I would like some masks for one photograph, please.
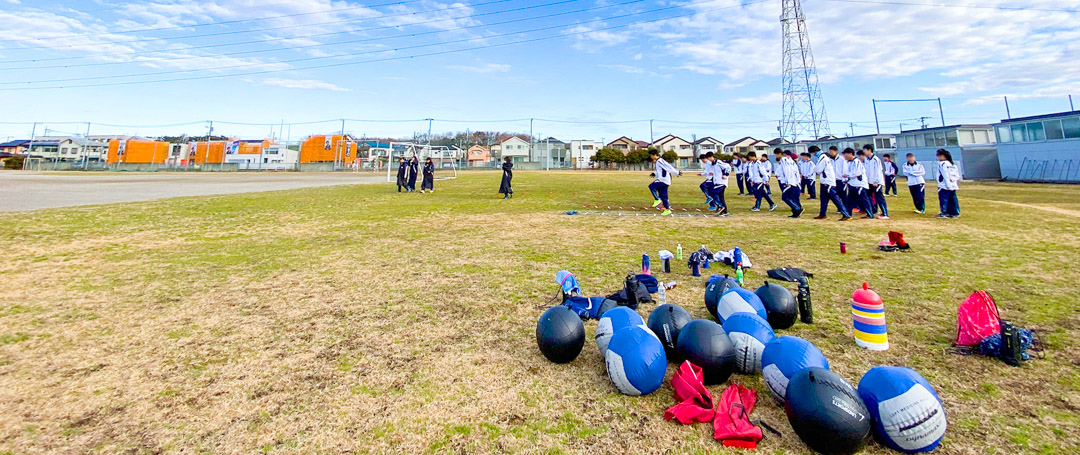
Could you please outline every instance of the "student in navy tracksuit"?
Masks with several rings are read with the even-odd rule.
[[[794,154],[789,151],[784,151],[775,154],[777,163],[775,172],[782,192],[782,200],[791,208],[792,212],[791,218],[799,218],[803,212],[800,198],[801,194],[800,190],[801,180],[799,173],[798,166],[792,157]]]
[[[712,151],[705,155],[711,164],[710,173],[710,177],[712,185],[712,198],[716,206],[715,212],[721,216],[729,216],[730,214],[726,202],[725,193],[728,183],[729,176],[732,171],[731,166],[727,163],[717,159]]]
[[[891,155],[889,154],[883,154],[883,169],[885,181],[885,187],[884,192],[887,197],[891,188],[892,196],[897,197],[897,186],[896,182],[897,176],[899,170]]]
[[[668,189],[671,184],[671,174],[678,175],[682,173],[660,157],[660,152],[655,149],[649,149],[649,158],[654,164],[654,171],[653,176],[657,179],[648,186],[654,198],[653,208],[661,205],[665,208],[661,215],[671,215],[670,205],[668,198]]]
[[[925,190],[926,184],[925,177],[926,171],[924,167],[921,163],[917,162],[913,153],[906,154],[907,161],[904,165],[903,170],[915,208],[915,212],[921,214],[925,214]]]
[[[712,198],[712,181],[710,177],[712,162],[707,158],[706,154],[701,154],[698,158],[703,168],[701,175],[706,177],[704,181],[699,186],[700,189],[705,197],[705,201],[708,205],[710,210],[714,208],[715,204]]]
[[[873,209],[870,206],[868,191],[869,186],[866,179],[866,172],[862,162],[856,158],[854,149],[847,147],[844,151],[844,172],[841,177],[845,179],[848,185],[852,200],[867,214],[863,217],[872,219],[875,217]]]
[[[743,195],[747,193],[745,187],[744,189],[747,165],[745,156],[742,156],[737,154],[733,157],[731,165],[739,191],[739,195]]]
[[[819,177],[821,187],[820,190],[821,199],[819,216],[814,219],[826,219],[828,206],[830,200],[842,216],[841,221],[849,221],[851,218],[850,214],[836,190],[837,175],[835,171],[836,166],[834,163],[837,158],[837,151],[836,147],[830,147],[829,151],[821,156],[815,167],[815,172]],[[820,150],[816,145],[809,148],[810,153],[817,154]]]
[[[960,170],[954,163],[950,152],[945,149],[939,149],[936,153],[938,161],[938,184],[939,204],[941,212],[938,216],[940,218],[958,218],[960,214],[957,192],[959,188],[958,183],[961,178]]]
[[[747,172],[748,178],[755,197],[755,205],[750,211],[760,211],[762,198],[769,203],[769,211],[773,211],[777,206],[771,199],[766,189],[770,183],[772,168],[771,163],[769,162],[767,154],[763,153],[758,161],[753,161],[756,157],[755,152],[750,152],[748,156],[751,162]]]
[[[885,197],[885,185],[884,166],[880,158],[875,155],[873,145],[867,144],[861,147],[866,158],[864,163],[871,202],[871,208],[875,214],[880,211],[880,219],[889,219],[887,203]]]
[[[809,199],[813,200],[817,198],[815,183],[815,164],[812,160],[812,155],[808,152],[804,152],[800,154],[798,165],[801,181],[801,193],[809,195]]]

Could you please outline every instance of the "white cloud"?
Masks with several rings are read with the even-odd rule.
[[[611,31],[607,30],[599,30],[607,27],[607,24],[603,22],[595,22],[590,25],[578,25],[570,28],[568,32],[574,36],[577,42],[572,46],[576,49],[588,52],[597,52],[604,48],[619,45],[625,43],[630,40],[631,36],[628,30]]]
[[[314,80],[300,80],[276,78],[269,78],[262,81],[262,85],[276,86],[278,87],[304,89],[323,90],[346,92],[352,91],[350,89],[344,88],[334,84],[322,81]]]
[[[1075,90],[1080,72],[1080,12],[1040,11],[1036,9],[1062,9],[1062,3],[1051,0],[1032,0],[1023,6],[1034,9],[1003,11],[994,7],[1016,8],[1015,4],[1006,0],[985,0],[976,8],[953,8],[936,5],[892,5],[829,1],[804,3],[807,26],[822,84],[836,84],[851,80],[885,80],[919,74],[936,75],[937,83],[926,84],[923,90],[936,96],[976,95],[1006,91],[1029,96],[1061,96],[1056,90]],[[722,0],[687,7],[699,13],[688,17],[650,22],[631,28],[636,41],[651,42],[652,50],[678,62],[672,68],[707,75],[718,75],[720,89],[736,87],[764,78],[778,78],[781,72],[780,1],[744,4],[737,0]]]
[[[447,67],[447,68],[470,73],[479,73],[483,74],[494,73],[505,73],[511,71],[511,65],[506,64],[486,63],[478,63],[474,65],[452,65]]]
[[[780,92],[769,92],[762,95],[738,98],[731,101],[731,104],[746,104],[761,105],[780,104],[783,99],[783,94]]]
[[[603,64],[599,67],[611,69],[622,72],[630,74],[645,74],[646,72],[644,69],[630,65],[620,64]]]

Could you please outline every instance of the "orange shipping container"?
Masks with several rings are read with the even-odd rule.
[[[171,144],[167,142],[163,142],[148,140],[131,139],[124,141],[114,139],[109,141],[109,147],[107,159],[107,163],[113,164],[118,163],[130,163],[147,164],[151,163],[164,164],[168,156]],[[123,150],[120,149],[123,144]]]
[[[344,162],[351,161],[356,158],[357,145],[350,136],[335,135],[329,136],[321,135],[323,136],[310,136],[303,141],[300,152],[300,162],[305,163],[342,161]]]

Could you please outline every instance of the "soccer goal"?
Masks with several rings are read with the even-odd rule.
[[[399,160],[403,158],[407,160],[415,156],[419,160],[418,168],[421,172],[427,158],[431,158],[435,169],[434,175],[436,180],[445,180],[457,178],[458,161],[464,157],[463,151],[457,147],[435,146],[403,142],[391,142],[388,149],[383,152],[388,158],[387,163],[387,181],[391,183],[396,182],[397,173]]]

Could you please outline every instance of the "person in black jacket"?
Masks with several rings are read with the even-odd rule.
[[[419,170],[419,165],[417,157],[414,156],[410,158],[408,165],[409,169],[408,191],[415,191],[415,187]]]
[[[402,192],[403,187],[408,192],[408,183],[407,178],[408,164],[404,157],[399,160],[399,166],[397,174],[397,181],[398,193]]]
[[[434,191],[433,185],[434,177],[434,172],[435,168],[433,162],[431,158],[427,158],[424,165],[423,170],[423,178],[422,182],[421,193]]]
[[[500,194],[504,194],[504,199],[512,198],[513,194],[513,190],[511,184],[513,176],[512,170],[513,166],[512,157],[506,157],[502,166],[503,175],[499,192]]]

